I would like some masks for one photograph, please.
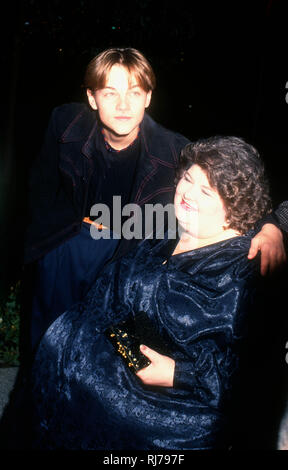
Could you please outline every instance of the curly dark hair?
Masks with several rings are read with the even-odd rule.
[[[236,230],[242,234],[255,227],[256,222],[272,210],[272,206],[268,181],[265,172],[264,165],[257,150],[241,138],[232,136],[225,137],[219,136],[215,136],[205,139],[201,139],[194,143],[190,143],[182,150],[176,176],[176,183],[183,176],[184,172],[194,164],[198,164],[205,173],[212,188],[216,189],[224,203],[226,211],[228,227]]]

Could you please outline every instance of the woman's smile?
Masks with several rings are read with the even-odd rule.
[[[194,211],[198,211],[198,207],[196,203],[195,202],[191,203],[188,203],[183,197],[182,200],[180,204],[181,208],[189,212]]]

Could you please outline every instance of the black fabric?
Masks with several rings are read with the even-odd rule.
[[[95,148],[99,149],[99,154],[95,157],[94,170],[91,176],[90,189],[87,202],[85,215],[90,217],[90,210],[93,205],[97,203],[104,204],[109,207],[111,218],[109,228],[113,223],[113,196],[121,196],[121,207],[129,203],[131,200],[132,189],[134,184],[136,170],[140,152],[140,140],[138,137],[128,148],[118,151],[108,150],[104,143],[104,138],[101,129],[97,129],[95,137]]]

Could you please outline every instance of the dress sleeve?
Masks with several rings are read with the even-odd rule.
[[[238,364],[238,359],[234,349],[227,344],[225,346],[220,344],[222,340],[216,336],[204,339],[202,339],[190,346],[189,350],[190,358],[176,360],[175,364],[174,381],[174,388],[185,390],[190,392],[193,398],[200,401],[204,404],[214,406],[219,406],[225,395],[229,393],[231,382]]]
[[[239,364],[239,352],[246,334],[247,326],[246,320],[251,308],[251,302],[253,298],[254,284],[247,281],[245,274],[236,280],[232,278],[232,273],[226,272],[221,276],[213,275],[213,266],[211,266],[211,276],[205,276],[205,281],[199,277],[188,286],[184,279],[177,279],[169,285],[171,296],[166,294],[167,300],[165,318],[165,327],[171,339],[172,335],[178,348],[174,355],[175,363],[174,388],[185,390],[190,392],[193,399],[198,400],[207,405],[218,406],[226,394],[230,394],[231,384]]]

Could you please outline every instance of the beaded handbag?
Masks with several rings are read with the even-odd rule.
[[[106,335],[115,348],[117,353],[121,355],[123,359],[128,366],[132,371],[136,372],[143,368],[148,366],[151,362],[139,349],[141,344],[144,344],[160,353],[165,354],[169,351],[167,345],[156,330],[154,324],[150,319],[145,312],[140,312],[132,316],[126,321],[112,326],[106,331]]]

